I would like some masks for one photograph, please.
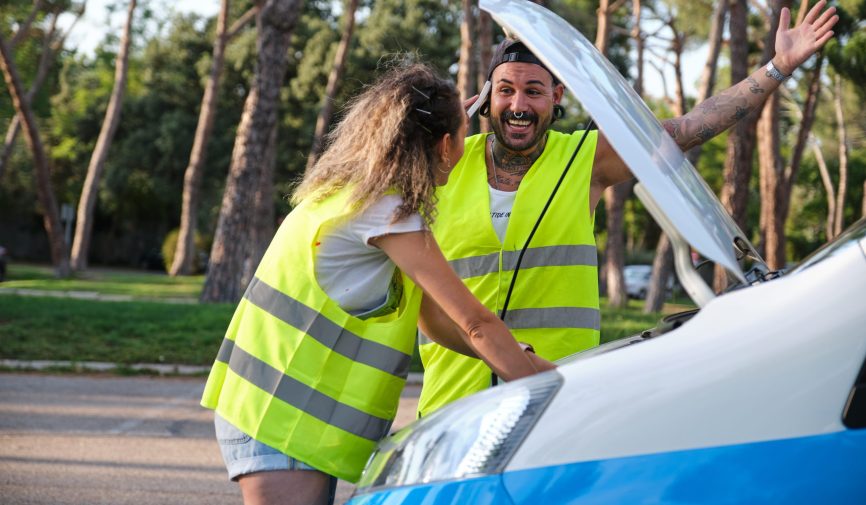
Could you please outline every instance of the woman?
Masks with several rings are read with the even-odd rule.
[[[387,433],[396,412],[419,325],[431,338],[459,352],[482,359],[501,377],[513,380],[554,366],[522,349],[502,322],[473,297],[448,265],[427,227],[435,215],[434,186],[444,184],[462,152],[467,120],[453,84],[436,76],[427,65],[402,63],[356,98],[330,137],[330,145],[294,193],[295,208],[284,220],[236,311],[209,378],[201,404],[216,411],[217,434],[231,478],[238,480],[246,503],[327,503],[333,500],[337,477],[355,482],[378,440]]]

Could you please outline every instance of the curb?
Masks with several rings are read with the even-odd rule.
[[[103,362],[83,361],[23,360],[1,359],[0,364],[0,369],[16,371],[40,371],[53,370],[81,372],[106,372],[113,373],[130,370],[162,376],[205,376],[210,370],[210,366],[185,365],[181,364],[163,364],[159,363],[147,364],[122,364]],[[409,372],[406,385],[420,385],[423,381],[423,373]]]

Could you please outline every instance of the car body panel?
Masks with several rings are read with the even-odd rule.
[[[715,299],[680,328],[658,337],[603,353],[591,351],[552,372],[564,377],[561,387],[500,474],[421,485],[382,489],[358,496],[352,503],[423,503],[428,505],[458,503],[679,503],[866,503],[866,429],[848,429],[841,421],[852,388],[866,358],[866,302],[862,296],[866,278],[866,221],[862,220],[836,242],[818,252],[808,268],[794,270],[795,274],[735,291]]]
[[[706,504],[758,503],[810,504],[823,503],[857,503],[851,498],[860,497],[866,502],[866,481],[863,477],[863,452],[866,447],[866,431],[842,431],[825,435],[613,459],[572,464],[505,473],[503,482],[516,504],[546,503],[567,504],[701,503]],[[636,421],[634,429],[640,432],[640,422]]]
[[[509,505],[513,504],[502,483],[502,476],[497,474],[488,476],[457,481],[442,482],[371,493],[355,497],[350,501],[350,505],[398,505],[411,504],[426,505],[450,503],[457,504],[490,505]]]
[[[788,438],[826,434],[844,429],[840,418],[849,392],[866,355],[866,315],[863,298],[866,281],[866,257],[854,241],[850,246],[794,276],[731,292],[712,301],[682,327],[657,338],[561,366],[558,371],[566,379],[547,412],[568,412],[567,416],[544,415],[508,465],[508,470]],[[549,444],[549,433],[559,433],[556,445]]]
[[[866,430],[850,430],[824,435],[772,441],[551,466],[504,473],[500,476],[427,484],[368,494],[354,499],[351,505],[367,505],[516,504],[634,504],[699,503],[706,504],[775,503],[812,505],[818,503],[851,504],[866,501],[866,481],[863,477],[863,455],[866,448]]]
[[[586,109],[616,151],[651,194],[687,241],[707,258],[723,266],[742,281],[746,279],[737,261],[734,245],[735,238],[748,245],[745,236],[725,211],[712,192],[653,114],[607,59],[602,56],[587,39],[566,22],[542,6],[526,1],[504,0],[480,0],[480,6],[508,31],[518,36],[558,77]]]

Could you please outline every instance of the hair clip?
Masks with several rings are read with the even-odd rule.
[[[423,92],[417,88],[413,85],[410,85],[414,91],[415,91],[426,98],[428,100],[430,100],[430,95],[427,94]]]
[[[415,108],[415,110],[421,113],[428,115],[432,115],[433,114],[429,111],[418,108]]]

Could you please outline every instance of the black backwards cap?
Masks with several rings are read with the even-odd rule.
[[[547,67],[543,62],[539,59],[520,41],[515,39],[505,38],[496,48],[490,63],[487,76],[488,81],[492,78],[492,74],[499,65],[512,62],[521,62],[534,64],[543,68],[550,73],[554,85],[559,84],[559,80]]]

